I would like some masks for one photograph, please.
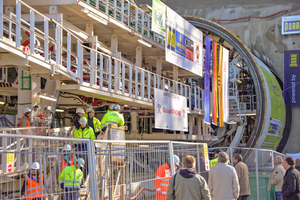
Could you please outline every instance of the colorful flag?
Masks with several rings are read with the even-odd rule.
[[[213,45],[213,63],[212,61],[213,66],[212,79],[213,77],[212,84],[212,96],[213,100],[212,111],[213,109],[212,116],[213,117],[212,122],[213,124],[218,125],[218,98],[217,100],[218,94],[217,96],[218,90],[218,75],[217,56],[217,48],[218,46],[216,42],[214,40]]]
[[[227,49],[223,48],[223,66],[222,64],[223,71],[222,69],[223,75],[222,79],[223,81],[223,110],[224,122],[227,123],[229,122],[229,96],[228,83],[228,79],[229,65],[228,67],[229,51]]]
[[[204,113],[205,117],[204,122],[206,123],[210,123],[210,69],[211,51],[211,40],[207,35],[206,38],[206,45],[205,62],[204,80]]]
[[[222,71],[222,67],[223,61],[222,63],[223,55],[223,48],[224,47],[220,46],[219,51],[219,57],[218,78],[218,93],[219,111],[219,127],[223,127],[224,126],[223,109],[223,78],[222,80],[223,75]]]

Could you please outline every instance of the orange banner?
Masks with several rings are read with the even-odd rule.
[[[213,45],[213,63],[212,85],[212,91],[213,99],[212,97],[213,102],[212,109],[212,118],[213,116],[212,122],[213,124],[218,125],[218,67],[217,63],[218,59],[217,52],[218,54],[217,50],[218,46],[216,42],[214,40]]]
[[[223,127],[224,125],[223,108],[223,76],[222,68],[223,52],[223,48],[224,47],[220,46],[219,51],[219,61],[218,66],[219,64],[218,71],[218,93],[219,111],[219,127]]]

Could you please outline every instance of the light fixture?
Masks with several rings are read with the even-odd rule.
[[[4,105],[6,103],[4,102],[0,102],[0,105]]]
[[[152,46],[153,45],[147,42],[142,39],[139,38],[137,41],[142,44],[146,46],[151,48]]]
[[[59,112],[64,112],[64,110],[62,109],[57,109],[54,111]]]
[[[124,29],[128,29],[128,27],[122,23],[113,18],[110,18],[110,22],[111,22],[120,27]]]
[[[149,147],[149,145],[139,145],[139,147]]]
[[[52,101],[56,102],[57,100],[54,96],[43,93],[38,93],[38,95],[40,98]]]
[[[91,13],[89,13],[86,15],[101,23],[105,25],[109,24],[108,23],[108,21],[102,18]]]
[[[88,9],[83,7],[82,9],[81,7],[81,11],[86,14],[90,13],[89,12],[89,10]]]

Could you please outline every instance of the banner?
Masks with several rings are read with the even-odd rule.
[[[282,35],[289,34],[299,34],[300,32],[300,15],[296,15],[298,16],[292,16],[282,17]]]
[[[206,47],[205,58],[205,62],[204,81],[204,113],[205,117],[204,122],[210,124],[210,86],[210,70],[211,52],[211,40],[207,35],[206,37]]]
[[[156,88],[154,89],[155,109],[155,128],[171,130],[182,131],[188,131],[188,126],[187,105],[187,101],[186,97],[168,92]]]
[[[300,78],[300,50],[293,50],[291,51],[284,51],[284,98],[286,106],[300,106],[300,84],[299,86]]]
[[[173,64],[189,71],[195,74],[195,75],[202,76],[203,65],[202,60],[203,60],[202,53],[203,39],[203,35],[201,31],[192,25],[171,9],[167,6],[167,18],[166,22],[167,28],[167,43],[165,46],[165,51],[166,61],[167,61]]]
[[[223,109],[223,81],[222,76],[223,78],[222,68],[223,48],[221,45],[219,48],[219,59],[218,76],[218,93],[219,111],[219,127],[223,127],[224,126]]]
[[[159,0],[153,0],[152,3],[152,25],[151,30],[165,37],[166,37],[166,14],[167,6]]]
[[[216,42],[214,40],[213,45],[213,60],[212,79],[213,77],[212,84],[212,94],[213,102],[212,111],[213,109],[212,116],[212,123],[216,125],[218,125],[218,101],[217,97],[218,97],[217,93],[218,93],[218,74],[217,57],[217,47],[218,47]]]
[[[223,75],[222,79],[223,83],[223,108],[224,122],[227,123],[229,122],[229,91],[228,87],[229,65],[228,67],[229,51],[225,48],[223,48],[223,63],[222,67],[223,69],[222,71]]]

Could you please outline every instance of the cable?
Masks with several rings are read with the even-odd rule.
[[[282,12],[288,12],[288,16],[290,16],[290,11],[288,10],[283,10],[279,11],[273,14],[266,16],[262,17],[252,16],[243,17],[234,19],[221,19],[213,20],[213,22],[222,21],[235,21],[245,19],[255,18],[260,19],[268,18],[278,14]]]

